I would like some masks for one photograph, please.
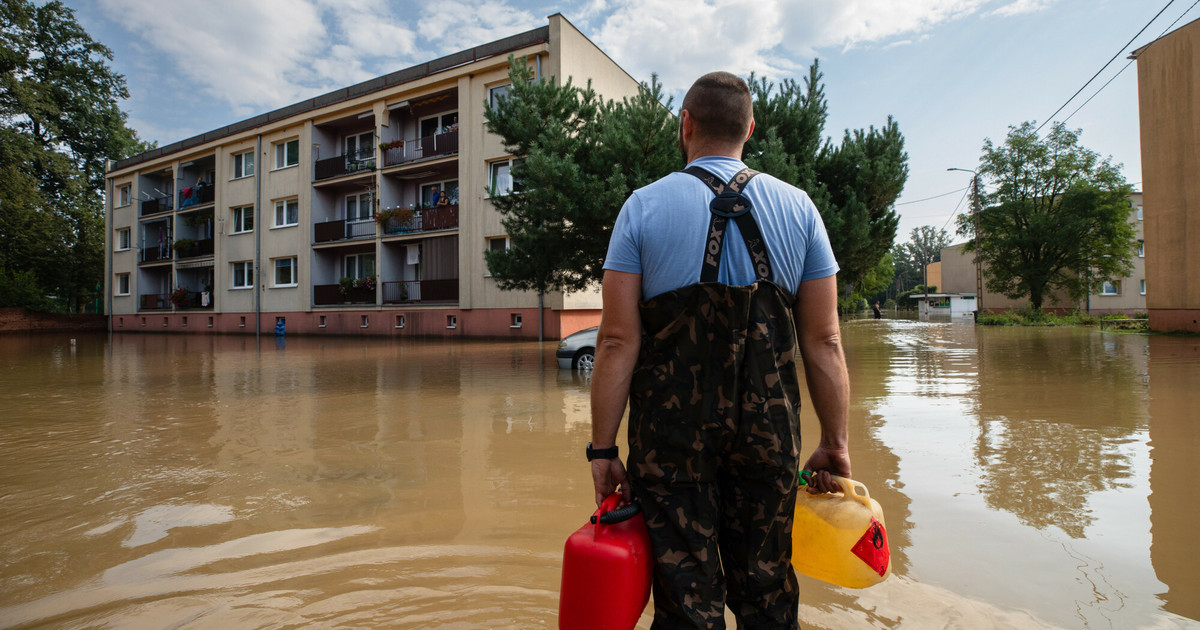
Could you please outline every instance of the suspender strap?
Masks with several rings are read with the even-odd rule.
[[[751,256],[756,276],[759,280],[770,280],[773,274],[763,237],[751,213],[753,206],[749,199],[742,194],[745,186],[758,172],[745,167],[727,183],[723,183],[714,175],[702,167],[694,166],[682,171],[698,178],[708,186],[716,196],[710,203],[710,222],[700,278],[700,282],[716,282],[718,277],[724,237],[729,219],[736,221],[743,240]]]

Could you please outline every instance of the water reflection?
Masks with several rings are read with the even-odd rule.
[[[0,506],[0,627],[287,627],[302,626],[522,628],[554,625],[562,543],[591,514],[591,481],[581,453],[589,437],[588,379],[554,368],[552,344],[400,342],[297,338],[258,347],[252,337],[131,335],[108,338],[0,337]],[[1199,405],[1200,343],[1186,339],[1102,334],[1097,331],[977,329],[968,324],[859,320],[843,325],[852,384],[852,450],[855,475],[884,507],[893,548],[893,578],[872,590],[848,591],[804,578],[801,615],[807,628],[1012,627],[1200,627],[1200,581],[1189,566],[1200,547],[1190,535],[1191,455],[1200,445],[1191,419]],[[806,399],[802,439],[809,448],[817,438],[816,420]]]

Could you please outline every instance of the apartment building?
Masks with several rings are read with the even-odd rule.
[[[548,25],[310,99],[115,163],[108,168],[106,306],[115,332],[270,332],[280,328],[292,333],[537,338],[539,309],[536,293],[501,291],[488,273],[483,252],[508,247],[508,240],[489,195],[511,193],[513,157],[484,126],[484,103],[508,93],[508,55],[526,59],[537,80],[550,76],[591,85],[607,99],[635,95],[639,85],[561,15],[554,14]],[[599,322],[599,291],[546,295],[542,311],[547,336],[554,339]]]
[[[1150,291],[1148,303],[1149,323],[1152,330],[1200,332],[1200,151],[1196,151],[1200,143],[1200,20],[1196,20],[1135,51],[1137,62],[1142,175],[1149,215],[1146,225],[1146,239],[1148,244],[1147,275]]]
[[[1059,312],[1082,311],[1095,315],[1147,313],[1147,300],[1145,224],[1143,206],[1143,192],[1129,194],[1130,220],[1136,232],[1136,249],[1133,255],[1133,269],[1129,276],[1103,282],[1099,291],[1088,296],[1078,303],[1061,291],[1051,292],[1044,297],[1043,310]],[[997,311],[1026,307],[1030,304],[1028,298],[1013,299],[987,290],[985,281],[982,293],[978,292],[974,255],[963,251],[964,244],[958,244],[941,249],[941,262],[930,264],[931,285],[935,276],[943,284],[936,284],[938,290],[948,294],[968,294],[975,296],[976,310]]]

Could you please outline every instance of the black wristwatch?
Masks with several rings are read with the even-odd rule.
[[[599,449],[593,449],[590,441],[586,448],[586,457],[589,462],[595,459],[617,459],[619,456],[618,451],[618,447],[615,445],[611,447]]]

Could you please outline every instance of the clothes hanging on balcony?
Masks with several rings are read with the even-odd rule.
[[[419,263],[419,247],[414,245],[410,245],[406,247],[407,259],[407,265],[415,265]]]
[[[206,291],[200,293],[200,303],[201,307],[208,307],[210,299],[210,293]]]

